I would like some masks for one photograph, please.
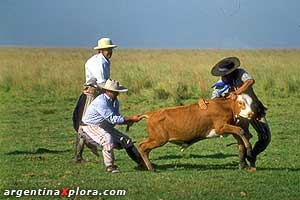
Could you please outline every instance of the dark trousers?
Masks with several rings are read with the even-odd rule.
[[[264,151],[267,147],[269,144],[271,140],[271,133],[267,122],[265,117],[261,117],[258,121],[258,119],[254,119],[250,120],[250,123],[257,133],[258,135],[258,140],[255,144],[252,150],[252,158],[248,158],[249,161],[255,162],[256,160],[257,155]],[[239,120],[237,124],[239,126],[245,131],[245,135],[251,135],[249,131],[249,120],[248,120],[244,118],[239,118]]]
[[[74,158],[73,158],[75,162],[81,162],[82,158],[82,155],[85,144],[83,139],[78,132],[81,120],[87,108],[90,104],[99,94],[103,93],[103,90],[90,86],[84,86],[83,92],[82,93],[78,99],[76,106],[73,112],[73,119],[72,117],[73,123],[73,127],[77,133],[76,135],[75,146],[75,151]],[[96,148],[91,148],[88,146],[94,154],[98,155],[98,154],[95,149]]]
[[[264,151],[267,147],[271,141],[271,133],[267,122],[265,118],[266,117],[264,117],[259,120],[255,119],[252,119],[250,122],[252,126],[256,131],[258,134],[258,140],[255,144],[252,150],[252,155],[255,159],[257,156],[257,155]]]
[[[85,144],[83,139],[78,132],[81,120],[84,113],[89,103],[87,102],[91,102],[93,98],[90,94],[89,96],[84,93],[82,93],[79,98],[77,102],[76,106],[73,112],[73,128],[74,128],[76,132],[75,147],[75,151],[73,160],[76,162],[81,162],[83,159],[82,155]]]

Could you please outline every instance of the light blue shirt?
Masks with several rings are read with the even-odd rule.
[[[105,58],[101,53],[99,53],[89,58],[85,65],[85,69],[86,81],[85,85],[88,85],[96,87],[100,85],[101,83],[105,83],[108,78],[109,80],[110,74],[110,65],[111,67],[110,61]]]
[[[113,126],[117,124],[123,124],[125,120],[123,116],[119,113],[119,102],[117,99],[113,101],[110,97],[103,93],[94,99],[88,107],[82,119],[82,120],[85,124],[92,125],[97,125],[101,126],[102,125],[107,125]]]

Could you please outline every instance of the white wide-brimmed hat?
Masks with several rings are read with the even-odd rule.
[[[121,85],[120,85],[118,81],[110,79],[108,79],[105,83],[101,84],[100,87],[106,90],[118,92],[127,92],[128,90],[129,89],[125,87]]]
[[[102,38],[98,40],[98,46],[94,47],[95,50],[105,49],[110,48],[114,48],[118,46],[113,44],[111,39],[109,38]]]

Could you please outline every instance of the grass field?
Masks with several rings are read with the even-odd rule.
[[[300,198],[300,126],[299,122],[300,112],[300,50],[158,50],[118,49],[114,52],[111,77],[129,87],[129,93],[120,96],[122,114],[128,116],[167,106],[196,103],[199,97],[209,98],[210,87],[217,78],[210,76],[210,68],[221,58],[234,55],[240,58],[244,67],[257,80],[254,89],[260,98],[268,108],[267,118],[272,132],[272,141],[267,150],[258,156],[257,172],[252,173],[238,169],[237,150],[235,146],[225,147],[235,140],[230,137],[206,140],[197,143],[181,153],[178,146],[170,144],[154,150],[149,156],[158,167],[155,173],[134,170],[135,164],[128,157],[124,150],[116,151],[116,163],[122,172],[118,174],[105,174],[101,156],[97,158],[86,149],[84,155],[88,162],[74,165],[71,161],[73,154],[75,135],[72,126],[72,112],[84,82],[84,62],[95,52],[84,49],[58,49],[0,48],[0,132],[1,136],[0,155],[1,166],[0,199],[58,199],[58,196],[49,196],[43,197],[29,196],[18,198],[14,196],[3,196],[6,189],[51,189],[60,190],[64,187],[75,189],[114,190],[121,189],[127,191],[125,196],[76,196],[69,199],[155,199],[159,200],[178,199],[278,199],[295,200]],[[145,120],[134,125],[127,134],[138,142],[146,137]],[[251,140],[252,145],[257,139],[255,132],[251,129],[254,136]],[[117,127],[125,133],[125,127]]]

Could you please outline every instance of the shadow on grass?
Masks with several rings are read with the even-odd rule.
[[[218,164],[186,164],[182,163],[178,164],[175,163],[171,164],[155,165],[154,168],[160,170],[177,169],[175,170],[187,169],[208,170],[222,170],[226,169],[231,170],[235,170],[239,168],[239,166],[238,162],[230,162],[232,163]],[[224,159],[230,157],[237,157],[237,155],[235,154],[229,154],[217,153],[215,154],[206,155],[190,154],[189,156],[181,155],[170,155],[160,156],[157,158],[151,160],[168,160],[186,158],[194,158],[198,159],[205,158],[220,159]],[[292,172],[296,172],[300,171],[300,168],[280,167],[261,167],[257,166],[257,171],[281,171]]]
[[[191,154],[187,157],[192,158],[199,158],[199,159],[203,158],[207,158],[222,159],[230,157],[237,157],[237,155],[235,154],[229,154],[218,153],[214,154],[208,155],[203,155]],[[164,156],[160,156],[157,158],[152,160],[163,160],[178,159],[183,158],[188,156],[180,155],[166,155]]]
[[[175,170],[190,170],[188,169],[195,170],[199,170],[203,171],[208,170],[237,170],[240,168],[239,167],[238,163],[232,162],[234,163],[216,164],[171,164],[155,165],[155,170],[159,170],[164,171],[172,169]],[[295,172],[299,172],[300,170],[300,168],[294,168],[274,167],[266,167],[268,168],[261,167],[257,167],[257,172],[262,171],[278,171]]]
[[[227,163],[225,164],[188,164],[169,164],[157,165],[155,168],[155,169],[162,170],[174,169],[179,170],[193,169],[200,170],[227,170],[237,170],[238,168],[238,163]]]
[[[28,154],[43,154],[47,153],[52,154],[61,154],[66,152],[70,152],[72,150],[51,150],[44,148],[39,148],[35,151],[21,151],[17,150],[12,152],[4,153],[7,155],[13,155]]]
[[[239,164],[234,162],[233,163],[231,162],[232,163],[222,164],[185,164],[181,163],[179,164],[169,164],[159,165],[155,166],[156,169],[161,170],[174,169],[178,170],[185,169],[189,169],[208,170],[225,170],[223,169],[235,170],[239,168]],[[218,153],[214,154],[206,155],[190,154],[189,156],[181,155],[170,155],[160,156],[157,158],[152,160],[169,160],[173,159],[190,158],[201,159],[205,158],[220,159],[224,159],[230,157],[237,157],[237,155],[235,154],[229,154]]]
[[[293,168],[277,167],[259,167],[258,165],[257,170],[258,171],[281,171],[292,172],[296,172],[300,171],[300,168]]]

